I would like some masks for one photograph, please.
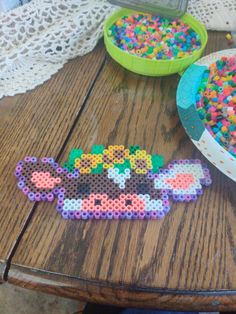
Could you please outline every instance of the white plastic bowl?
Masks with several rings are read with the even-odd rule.
[[[200,59],[188,68],[183,75],[180,81],[177,92],[177,105],[180,118],[184,128],[192,141],[205,157],[222,172],[236,182],[236,159],[215,140],[205,127],[205,126],[201,120],[196,109],[196,95],[204,72],[210,65],[218,60],[223,56],[236,56],[236,49],[229,49],[213,53]]]

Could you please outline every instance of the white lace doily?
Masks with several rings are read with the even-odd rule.
[[[115,8],[105,1],[85,0],[34,0],[23,6],[8,12],[0,14],[0,97],[22,93],[33,88],[47,80],[63,66],[69,59],[86,54],[94,48],[98,40],[102,35],[103,21]]]
[[[236,31],[236,0],[190,0],[188,7],[188,12],[194,16],[204,24],[209,30],[228,31]]]
[[[25,92],[41,84],[47,80],[62,67],[69,59],[86,54],[94,48],[99,38],[102,37],[102,31],[103,23],[106,17],[113,12],[116,8],[104,0],[32,0],[31,2],[23,6],[8,12],[0,13],[0,98]],[[190,0],[188,11],[205,24],[208,29],[223,30],[231,30],[236,29],[236,0]]]

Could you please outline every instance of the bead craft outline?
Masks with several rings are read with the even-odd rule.
[[[66,219],[162,219],[170,210],[170,198],[175,202],[188,202],[195,201],[203,192],[202,186],[209,186],[212,182],[208,168],[198,160],[180,160],[171,162],[166,168],[162,168],[163,164],[163,157],[159,155],[150,155],[144,150],[137,146],[131,146],[128,150],[121,145],[113,145],[106,149],[102,146],[93,146],[91,153],[86,155],[81,149],[75,149],[71,151],[68,161],[62,167],[51,158],[46,157],[39,159],[27,156],[16,165],[15,174],[18,180],[18,186],[31,201],[46,201],[51,202],[57,197],[57,211]],[[110,159],[108,168],[101,162],[108,153]],[[89,159],[90,163],[80,163]],[[131,160],[138,162],[132,164]],[[78,166],[78,160],[82,171]]]

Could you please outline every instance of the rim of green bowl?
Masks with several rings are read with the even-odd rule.
[[[167,60],[157,60],[149,59],[130,54],[129,52],[126,52],[121,49],[114,44],[111,40],[107,33],[108,30],[113,23],[119,18],[127,14],[130,14],[135,12],[134,10],[126,9],[119,9],[116,11],[110,16],[105,20],[104,27],[103,26],[104,37],[105,41],[110,45],[112,45],[112,48],[125,55],[128,55],[135,60],[136,59],[144,61],[142,62],[153,63],[159,63],[159,62],[164,64],[167,63],[183,63],[181,62],[190,60],[195,57],[196,54],[200,54],[199,58],[204,50],[208,41],[208,35],[207,31],[205,27],[201,22],[194,18],[191,14],[187,13],[180,18],[181,20],[186,18],[190,18],[194,23],[198,24],[197,26],[199,27],[201,32],[204,34],[200,34],[200,32],[194,29],[195,32],[197,32],[201,39],[201,48],[198,50],[194,51],[189,56],[177,59]],[[184,21],[185,23],[189,25],[193,28],[193,26],[189,23]],[[136,12],[142,14],[144,13],[142,12]]]

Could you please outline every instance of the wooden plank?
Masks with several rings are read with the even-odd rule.
[[[86,97],[104,61],[105,56],[103,47],[99,46],[94,52],[66,64],[64,68],[50,80],[46,83],[32,91],[25,94],[12,97],[5,98],[0,101],[0,141],[1,145],[0,156],[0,185],[1,189],[0,196],[0,263],[4,265],[24,225],[32,210],[33,205],[20,196],[19,192],[16,188],[16,183],[13,174],[16,163],[25,155],[31,154],[40,155],[48,154],[57,156],[63,145],[66,137],[77,118]],[[5,266],[0,266],[0,270],[4,270]],[[0,271],[0,279],[4,273]]]
[[[10,279],[14,284],[39,291],[43,291],[50,294],[55,294],[61,296],[65,296],[72,299],[89,300],[93,303],[107,304],[111,304],[122,307],[147,308],[155,308],[168,310],[170,309],[182,311],[189,309],[193,311],[218,311],[227,312],[230,308],[235,308],[236,296],[235,292],[223,291],[222,293],[213,291],[207,293],[203,291],[194,292],[190,291],[179,291],[167,289],[164,290],[160,289],[141,288],[137,286],[127,286],[120,283],[109,284],[101,282],[97,283],[96,282],[70,277],[62,276],[58,274],[42,272],[38,270],[25,268],[21,266],[14,265],[11,269],[12,278]]]
[[[212,166],[213,184],[196,203],[173,205],[171,213],[162,221],[63,221],[52,204],[40,204],[37,209],[13,257],[9,275],[9,282],[30,288],[48,291],[70,297],[75,296],[82,299],[104,303],[116,304],[120,302],[125,305],[194,310],[203,309],[207,295],[211,293],[212,297],[205,309],[219,310],[227,305],[229,309],[236,309],[236,305],[230,295],[232,290],[236,290],[235,243],[235,196],[233,192],[234,183]],[[176,76],[161,78],[147,78],[130,73],[109,59],[104,68],[92,92],[85,109],[64,151],[60,161],[66,160],[71,147],[80,147],[88,151],[93,144],[136,144],[146,148],[150,152],[163,153],[167,162],[175,158],[203,157],[197,151],[186,135],[179,121],[175,100],[176,88],[180,77]],[[210,37],[207,53],[227,47],[223,34],[212,33]],[[64,286],[55,274],[59,274],[63,281],[68,283]],[[45,274],[48,280],[45,286],[41,281]],[[216,298],[214,303],[214,293],[221,294],[221,298]]]

